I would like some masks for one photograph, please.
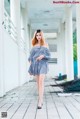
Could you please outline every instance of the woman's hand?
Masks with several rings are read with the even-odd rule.
[[[43,59],[44,57],[44,55],[40,55],[40,56],[36,58],[37,61]]]

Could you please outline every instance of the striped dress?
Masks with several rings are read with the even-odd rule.
[[[30,54],[28,60],[29,61],[31,61],[31,63],[28,70],[29,74],[34,76],[37,75],[43,74],[47,74],[49,70],[48,63],[49,60],[51,55],[50,56],[50,52],[48,48],[43,46],[35,46],[31,49]],[[42,59],[37,61],[36,58],[40,56],[40,55],[44,55],[44,59],[43,57]]]

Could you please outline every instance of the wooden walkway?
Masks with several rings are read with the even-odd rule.
[[[9,92],[7,94],[4,98],[0,98],[0,119],[80,119],[80,95],[76,95],[75,93],[67,95],[66,93],[64,97],[64,94],[59,92],[63,90],[58,87],[52,87],[48,85],[55,83],[54,82],[53,80],[45,80],[45,90],[44,101],[42,109],[37,109],[38,97],[38,95],[36,87],[36,82],[31,82],[24,84],[24,85]],[[7,112],[7,117],[4,117],[6,118],[1,117],[2,113],[3,112]],[[57,95],[60,94],[62,95]]]

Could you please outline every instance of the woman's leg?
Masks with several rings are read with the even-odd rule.
[[[38,106],[41,106],[43,102],[43,98],[44,90],[44,84],[45,74],[40,74],[38,78],[39,79],[38,82],[39,90],[38,88],[39,94],[39,101]]]
[[[37,83],[38,93],[39,91],[39,76],[37,74],[35,77]]]

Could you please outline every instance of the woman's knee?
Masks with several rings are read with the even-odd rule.
[[[39,77],[40,79],[44,79],[45,78],[45,74],[40,74]]]

